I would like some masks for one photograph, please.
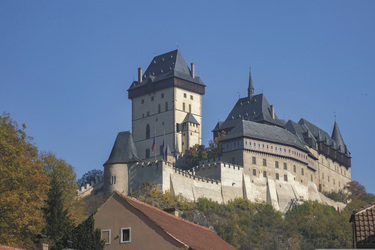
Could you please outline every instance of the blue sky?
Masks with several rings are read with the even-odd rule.
[[[15,121],[27,124],[27,133],[34,137],[35,143],[41,151],[50,150],[74,166],[78,177],[94,168],[102,169],[102,164],[107,160],[118,131],[131,130],[131,102],[127,98],[127,89],[136,77],[138,67],[146,68],[154,56],[178,48],[187,63],[194,62],[196,66],[196,74],[200,76],[207,86],[203,102],[203,141],[206,145],[212,136],[211,131],[218,120],[224,120],[240,96],[244,97],[247,93],[249,67],[251,64],[255,93],[264,93],[280,118],[298,122],[301,116],[331,134],[336,114],[338,124],[345,142],[352,154],[352,178],[365,186],[368,192],[375,193],[373,153],[375,148],[375,99],[374,95],[375,43],[375,1],[238,1],[234,4],[228,1],[79,1],[0,1],[0,112],[9,112]]]

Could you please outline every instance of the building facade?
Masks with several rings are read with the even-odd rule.
[[[143,75],[142,68],[138,68],[138,81],[134,81],[128,90],[128,97],[132,102],[132,132],[135,144],[138,151],[138,155],[140,159],[146,159],[162,155],[167,145],[169,146],[172,154],[177,155],[184,154],[188,149],[196,144],[202,144],[202,96],[205,92],[205,86],[201,79],[195,75],[195,67],[193,62],[189,68],[178,50],[176,50],[154,57],[149,66]]]
[[[325,197],[322,193],[342,190],[346,183],[351,182],[351,157],[335,120],[331,136],[320,128],[303,118],[297,123],[293,121],[285,121],[277,117],[274,105],[270,105],[264,94],[254,94],[255,91],[250,71],[248,87],[248,96],[239,99],[225,120],[217,123],[213,131],[213,138],[226,134],[220,141],[222,145],[222,156],[217,159],[209,159],[192,168],[185,168],[183,160],[188,148],[202,144],[202,97],[205,92],[205,85],[195,73],[194,64],[189,69],[179,51],[175,50],[153,58],[145,73],[139,68],[138,81],[134,81],[128,90],[128,96],[132,103],[132,131],[120,132],[117,137],[108,161],[104,165],[104,191],[118,191],[127,195],[133,192],[145,182],[154,182],[164,191],[170,190],[175,194],[181,194],[192,200],[205,197],[221,203],[239,197],[246,198],[254,202],[268,202],[277,210],[285,212],[294,204],[307,200],[314,200],[331,205],[340,210],[345,204],[335,202]],[[84,195],[93,188],[87,187],[79,195]]]

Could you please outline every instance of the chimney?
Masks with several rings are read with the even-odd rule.
[[[142,67],[139,67],[138,70],[138,82],[141,83],[142,83],[142,74],[143,76],[142,71]]]
[[[275,114],[274,105],[271,105],[271,113],[272,119],[275,119]]]
[[[192,78],[195,78],[195,67],[194,63],[191,63],[191,74]]]

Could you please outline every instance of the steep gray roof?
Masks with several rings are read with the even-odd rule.
[[[298,124],[291,120],[290,120],[286,123],[285,127],[286,129],[297,136],[301,141],[306,142],[307,142],[308,139],[312,139],[314,142],[312,146],[314,149],[316,145],[315,144],[316,140],[315,138],[310,131],[306,126],[302,126],[299,124]]]
[[[119,132],[118,134],[110,155],[108,160],[104,163],[104,165],[109,164],[124,163],[128,163],[138,161],[137,151],[134,143],[132,135],[129,130],[124,132]]]
[[[160,81],[171,77],[175,77],[183,79],[204,86],[206,86],[200,78],[199,76],[192,77],[191,72],[185,61],[178,50],[174,50],[158,56],[155,56],[149,65],[147,69],[143,75],[142,83],[137,82],[139,81],[134,81],[130,87],[129,90],[137,88],[146,85],[149,81],[154,82]]]
[[[321,142],[342,153],[349,157],[350,157],[350,153],[347,148],[347,147],[344,142],[336,122],[335,123],[332,134],[332,137],[325,131],[321,129],[315,125],[306,120],[302,118],[298,123],[305,131],[309,131],[313,136],[316,141]]]
[[[336,121],[335,121],[333,130],[332,135],[332,139],[337,143],[337,147],[338,147],[340,152],[344,153],[346,148],[346,146],[343,139],[338,126]]]
[[[263,94],[259,94],[254,96],[250,99],[247,97],[239,99],[230,113],[226,119],[222,124],[218,124],[213,131],[229,129],[233,128],[238,123],[243,120],[246,120],[261,123],[267,123],[276,125],[282,127],[285,125],[285,121],[278,118],[275,113],[275,119],[272,118],[271,107],[266,98]]]
[[[183,123],[187,122],[195,124],[200,125],[199,123],[191,113],[188,113],[183,121]]]
[[[288,145],[299,149],[309,153],[305,146],[304,142],[301,141],[298,137],[287,130],[283,128],[272,125],[263,124],[250,121],[242,120],[229,132],[227,136],[222,139],[222,141],[238,138],[245,137],[252,138],[275,143]]]

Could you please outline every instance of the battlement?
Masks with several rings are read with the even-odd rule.
[[[81,186],[77,191],[77,196],[80,198],[82,198],[91,194],[91,192],[98,190],[99,190],[103,187],[104,183],[103,177],[98,177],[100,178],[97,178],[89,184],[88,182],[85,186]]]
[[[195,173],[191,171],[184,170],[174,167],[173,166],[174,173],[176,173],[180,175],[193,180],[200,181],[207,183],[216,184],[220,184],[220,180],[211,178],[204,177],[197,175],[195,175]]]

